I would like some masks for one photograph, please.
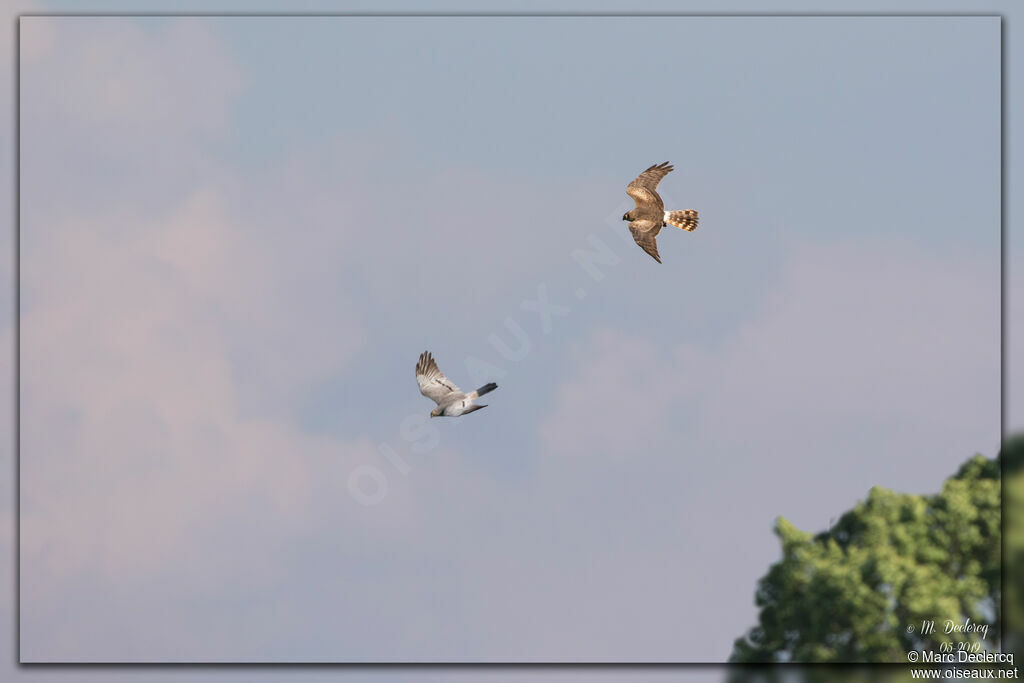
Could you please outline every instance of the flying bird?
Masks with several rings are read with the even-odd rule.
[[[451,416],[457,417],[483,408],[487,405],[472,403],[476,399],[498,388],[496,383],[491,382],[468,394],[464,393],[440,371],[430,352],[425,351],[419,357],[416,367],[416,378],[421,393],[438,404],[430,413],[431,417]]]
[[[665,162],[659,165],[650,166],[628,185],[626,193],[635,200],[635,208],[624,214],[622,219],[629,222],[629,228],[636,243],[657,261],[661,263],[657,248],[656,237],[663,226],[670,225],[689,231],[696,230],[698,223],[698,212],[694,210],[682,210],[666,211],[663,202],[656,189],[662,178],[673,170],[673,166]]]

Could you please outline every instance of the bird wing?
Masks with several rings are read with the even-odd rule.
[[[439,405],[445,404],[457,399],[462,396],[461,390],[440,371],[430,352],[423,352],[420,356],[416,366],[416,377],[421,393],[434,401]]]
[[[657,209],[658,213],[665,209],[661,198],[656,189],[662,178],[674,169],[667,161],[658,165],[652,165],[642,173],[627,186],[627,194],[634,199],[637,208],[646,209]]]
[[[641,248],[655,259],[658,263],[662,263],[657,248],[656,237],[662,227],[661,223],[653,221],[640,220],[629,223],[629,227],[635,241]]]

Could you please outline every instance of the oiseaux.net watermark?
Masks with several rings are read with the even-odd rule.
[[[923,620],[919,624],[907,624],[906,633],[917,642],[918,646],[907,651],[905,661],[930,668],[912,669],[913,678],[932,678],[951,679],[966,678],[1015,679],[1020,676],[1011,652],[989,651],[987,643],[990,628],[989,624],[966,618],[961,620],[949,619],[938,621],[929,619]],[[940,641],[929,648],[925,645],[936,640]],[[955,665],[962,668],[951,668]]]
[[[536,335],[538,327],[543,338],[548,338],[555,328],[553,320],[570,316],[572,312],[571,297],[582,302],[590,293],[589,288],[604,281],[609,270],[619,265],[626,249],[636,249],[641,256],[648,258],[635,244],[622,215],[634,205],[631,201],[625,200],[603,221],[618,239],[607,240],[594,233],[586,235],[587,246],[572,249],[569,256],[581,275],[581,283],[562,299],[554,300],[545,283],[537,283],[534,296],[522,300],[518,310],[505,315],[501,323],[503,330],[486,335],[486,343],[501,360],[495,364],[472,354],[464,358],[463,365],[474,386],[490,381],[501,381],[508,373],[507,366],[521,363],[528,358],[536,347]],[[409,476],[413,469],[409,461],[398,452],[405,449],[419,455],[431,452],[441,443],[442,433],[438,425],[430,421],[425,411],[404,416],[397,428],[398,449],[389,443],[379,443],[376,449],[382,460],[376,464],[363,464],[353,467],[348,476],[347,488],[354,500],[365,506],[379,505],[386,498],[389,488],[389,476]],[[519,322],[528,313],[533,335]],[[458,427],[458,419],[445,422],[445,429]],[[671,199],[665,196],[665,205],[671,205]]]

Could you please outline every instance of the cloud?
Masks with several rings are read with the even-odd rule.
[[[280,578],[291,537],[342,519],[316,520],[324,498],[337,499],[349,468],[379,458],[366,435],[328,438],[305,434],[289,419],[288,402],[315,378],[338,372],[365,343],[358,314],[339,292],[306,289],[330,264],[282,257],[231,214],[231,170],[211,162],[204,150],[211,137],[226,135],[229,104],[240,90],[240,74],[207,27],[191,21],[170,22],[151,33],[122,20],[98,20],[93,31],[68,30],[67,20],[26,18],[25,149],[28,168],[23,180],[22,249],[21,560],[30,570],[22,575],[22,656],[27,660],[102,660],[174,658],[174,652],[201,652],[217,639],[194,624],[189,602],[263,593]],[[400,526],[404,507],[399,504],[361,524],[366,528]],[[207,170],[190,178],[166,171],[164,152],[178,164]],[[165,616],[159,624],[139,619],[147,611]],[[74,181],[70,176],[86,167],[93,171]]]
[[[1006,406],[1008,434],[1024,431],[1024,350],[1024,346],[1021,342],[1024,337],[1024,277],[1017,268],[1011,268],[1006,275],[1006,298],[1007,306],[1004,342],[1006,350],[1005,380],[1007,389]]]
[[[23,235],[29,244],[34,233],[24,227],[99,212],[138,210],[144,215],[165,215],[194,192],[197,184],[224,182],[225,170],[216,157],[232,133],[229,110],[245,86],[241,72],[218,40],[209,22],[194,19],[156,20],[149,28],[129,19],[109,17],[21,17],[22,49],[33,56],[22,63],[20,86],[20,181]]]
[[[21,49],[30,69],[59,71],[60,79],[30,79],[33,94],[44,98],[50,118],[72,116],[83,124],[107,129],[124,126],[151,139],[167,138],[176,139],[189,134],[224,135],[229,129],[229,107],[244,86],[241,73],[207,22],[186,18],[169,21],[153,32],[126,18],[21,17]],[[70,53],[77,57],[70,62],[62,58]]]
[[[751,587],[778,550],[768,530],[775,513],[816,520],[887,476],[898,482],[926,453],[933,482],[990,436],[994,286],[983,263],[920,253],[900,243],[804,245],[795,252],[763,309],[723,345],[672,344],[617,329],[612,316],[571,354],[573,377],[559,386],[534,451],[506,446],[532,425],[494,438],[497,406],[475,420],[439,427],[440,446],[425,453],[409,452],[392,393],[391,363],[373,356],[430,339],[442,349],[471,329],[482,344],[507,311],[539,324],[520,304],[553,269],[570,269],[550,297],[564,303],[583,274],[568,255],[592,232],[611,242],[606,224],[580,226],[577,208],[622,199],[622,179],[569,180],[544,188],[526,178],[456,167],[434,172],[414,144],[382,127],[361,139],[339,135],[263,169],[228,152],[234,109],[247,81],[209,28],[187,21],[140,27],[108,18],[79,33],[60,20],[30,27],[24,88],[22,319],[22,656],[29,660],[492,658],[569,659],[676,658],[684,651],[719,658],[752,618]],[[295,408],[323,378],[340,378],[345,391],[327,409],[359,418],[340,429],[313,434],[301,429]],[[385,505],[362,507],[346,489],[350,473],[360,466],[379,468],[389,485]],[[656,298],[628,308],[629,293],[607,291],[615,309],[659,329],[672,325]],[[517,365],[495,400],[512,405],[522,375],[558,385],[543,363]],[[723,259],[757,239],[723,232],[704,237]],[[679,268],[712,270],[720,263],[677,245]],[[375,387],[364,393],[347,380],[362,369]],[[380,443],[395,447],[410,469],[402,475]],[[840,444],[829,438],[853,420],[861,429]],[[399,373],[415,403],[411,355]],[[671,310],[709,320],[707,306]],[[779,490],[789,479],[831,484]],[[374,431],[361,420],[371,414],[388,426]],[[757,300],[734,281],[734,299]],[[517,295],[507,308],[496,302],[509,288]],[[455,352],[446,368],[463,377]],[[650,275],[676,286],[667,269]],[[559,317],[553,335],[574,329]]]
[[[667,425],[668,433],[677,435],[696,427],[719,447],[742,448],[746,453],[781,452],[810,440],[846,457],[874,439],[888,456],[861,454],[857,461],[869,458],[886,473],[885,460],[904,446],[926,451],[928,443],[950,464],[976,448],[997,446],[999,385],[999,272],[978,259],[924,253],[898,241],[860,243],[798,244],[789,254],[778,284],[767,294],[765,305],[717,350],[685,344],[665,347],[612,330],[596,331],[575,379],[559,388],[555,413],[540,430],[551,453],[622,453],[629,445],[660,436],[651,425]],[[852,437],[845,443],[827,443],[828,435],[845,433]]]
[[[759,311],[718,348],[688,343],[664,344],[617,329],[598,328],[572,354],[574,370],[557,390],[550,415],[540,426],[539,480],[547,482],[550,499],[542,508],[555,525],[574,518],[577,552],[594,532],[625,545],[619,554],[651,564],[646,572],[675,563],[680,594],[656,595],[658,583],[635,588],[652,591],[652,605],[673,601],[694,623],[715,625],[686,636],[690,644],[708,636],[709,659],[726,658],[731,639],[753,624],[752,587],[779,553],[769,525],[780,514],[816,532],[877,484],[906,491],[933,491],[973,452],[994,456],[999,442],[999,270],[975,258],[923,252],[894,240],[884,243],[799,244],[787,254],[781,274]],[[704,600],[683,605],[692,588],[701,585],[740,587],[719,593],[712,613]],[[578,568],[594,577],[621,560],[608,558]],[[588,528],[584,520],[597,508],[603,511],[600,533]],[[573,567],[573,559],[560,555],[553,564]],[[646,573],[621,569],[623,577]],[[672,649],[651,650],[655,658]]]
[[[230,353],[241,336],[271,329],[270,318],[281,303],[247,309],[241,303],[276,283],[264,270],[224,266],[248,252],[245,237],[220,215],[213,197],[200,194],[167,218],[147,225],[119,226],[114,219],[85,220],[49,227],[50,247],[27,259],[22,277],[32,300],[22,318],[22,560],[31,568],[21,585],[31,637],[35,606],[52,600],[57,587],[88,573],[118,582],[162,572],[190,557],[216,552],[218,532],[243,545],[261,538],[270,543],[307,525],[314,478],[333,460],[355,463],[372,450],[365,441],[317,438],[302,433],[286,420],[245,416]],[[312,344],[290,346],[287,327],[282,338],[249,345],[263,372],[247,386],[284,393],[319,373],[335,371],[348,357],[344,344],[312,338]],[[248,574],[262,575],[273,563],[254,562]],[[28,636],[24,641],[29,659],[41,643]],[[246,527],[233,534],[228,530],[243,519]],[[214,567],[214,583],[228,579]],[[77,652],[86,660],[99,653]],[[232,564],[221,557],[224,571]]]
[[[639,451],[664,446],[665,425],[678,425],[680,421],[689,423],[695,418],[696,400],[687,398],[693,390],[694,374],[700,370],[701,353],[683,348],[667,353],[654,342],[602,327],[590,336],[589,348],[579,349],[572,355],[586,359],[577,361],[579,375],[557,388],[553,414],[540,427],[541,438],[549,457],[577,457],[589,460],[596,456],[629,460]]]
[[[762,314],[742,329],[728,350],[708,406],[728,441],[766,444],[779,454],[803,444],[816,444],[821,452],[820,475],[848,476],[867,484],[867,477],[896,478],[899,486],[921,485],[921,468],[946,463],[949,470],[975,450],[994,452],[999,444],[999,280],[996,265],[978,257],[931,254],[897,241],[873,240],[823,246],[803,245],[794,252],[780,287]],[[931,470],[923,479],[937,485],[949,472]],[[743,429],[725,430],[736,415],[743,416]]]

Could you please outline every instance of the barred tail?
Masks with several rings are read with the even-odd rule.
[[[697,229],[698,225],[698,212],[695,210],[678,210],[665,212],[664,222],[679,228],[689,231],[693,231]]]
[[[492,391],[497,388],[497,384],[492,382],[484,385],[469,395],[469,399],[474,399],[486,394]]]

